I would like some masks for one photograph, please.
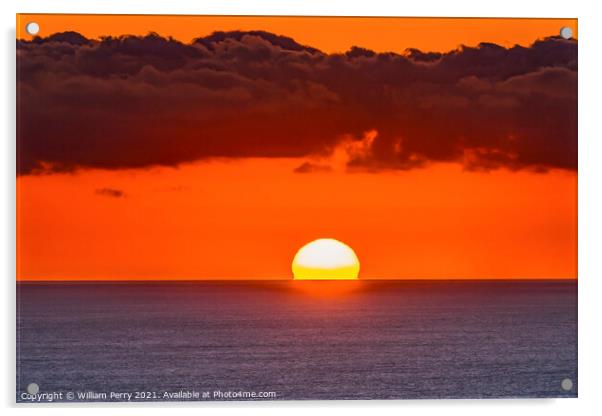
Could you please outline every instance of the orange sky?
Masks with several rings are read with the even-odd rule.
[[[86,169],[73,174],[29,175],[17,177],[18,250],[17,278],[22,280],[133,279],[290,278],[290,264],[297,249],[311,240],[322,237],[337,238],[354,248],[361,262],[360,278],[577,278],[577,173],[558,169],[543,173],[502,169],[489,172],[465,172],[459,164],[435,164],[419,170],[348,173],[341,171],[301,174],[292,171],[306,160],[301,158],[246,158],[192,163],[176,168],[131,169],[110,171]],[[23,26],[33,19],[41,25],[41,35],[72,29],[89,37],[153,31],[187,41],[215,30],[260,29],[286,35],[327,52],[344,51],[354,44],[380,51],[403,51],[407,46],[437,52],[486,41],[504,45],[527,44],[538,38],[557,34],[560,26],[571,26],[576,34],[576,19],[512,19],[274,18],[179,16],[119,16],[19,15],[17,27],[18,37],[24,37]],[[121,197],[97,193],[102,188],[124,191]]]
[[[33,20],[40,25],[40,36],[47,36],[53,33],[69,30],[78,32],[89,38],[97,38],[104,35],[118,35],[127,34],[144,35],[151,31],[187,42],[197,37],[208,35],[214,31],[243,30],[263,30],[292,37],[300,43],[316,47],[327,53],[347,51],[351,46],[359,46],[381,52],[389,51],[402,52],[407,48],[416,48],[425,51],[448,51],[461,45],[474,46],[481,42],[492,42],[508,47],[516,44],[529,45],[536,39],[548,36],[558,35],[561,27],[566,26],[573,28],[574,37],[577,38],[577,19],[528,19],[430,18],[316,17],[312,18],[294,17],[205,16],[113,15],[24,14],[17,15],[17,37],[28,39],[32,37],[25,32],[25,25]]]
[[[539,174],[503,170],[487,173],[464,172],[459,165],[451,164],[416,170],[375,174],[334,172],[306,174],[293,173],[299,159],[248,159],[239,161],[205,162],[179,167],[121,171],[88,171],[82,173],[19,177],[19,189],[19,278],[26,279],[285,278],[290,276],[290,264],[297,249],[314,238],[334,237],[354,247],[361,262],[360,278],[576,278],[577,174],[561,171]],[[122,189],[126,196],[119,198],[96,194],[95,190],[104,187]]]

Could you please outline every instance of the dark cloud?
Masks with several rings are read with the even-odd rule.
[[[296,173],[304,173],[323,172],[327,172],[332,170],[332,169],[329,165],[312,163],[310,162],[305,162],[293,170]]]
[[[18,67],[18,173],[25,174],[46,171],[68,171],[86,167],[112,169],[165,165],[172,166],[209,157],[297,157],[327,155],[345,138],[360,141],[368,130],[377,134],[361,157],[349,159],[349,166],[371,169],[388,168],[408,169],[439,161],[458,161],[470,169],[523,168],[543,171],[550,168],[577,169],[577,41],[550,37],[527,47],[506,48],[486,43],[441,54],[410,49],[405,54],[377,53],[356,46],[344,54],[326,54],[286,37],[259,31],[216,32],[187,44],[153,34],[143,37],[126,36],[89,40],[73,31],[17,43]]]
[[[125,193],[122,190],[110,188],[100,188],[95,191],[96,194],[99,195],[110,197],[117,198],[125,197]]]

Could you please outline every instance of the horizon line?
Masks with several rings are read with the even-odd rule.
[[[442,278],[410,278],[406,279],[378,278],[338,279],[304,279],[282,278],[260,279],[157,279],[113,279],[99,280],[91,279],[87,280],[75,279],[64,279],[59,280],[37,279],[16,280],[16,284],[105,284],[118,283],[141,284],[154,284],[159,283],[163,284],[176,283],[202,283],[209,282],[213,283],[222,282],[232,283],[255,282],[283,282],[290,281],[313,282],[352,282],[359,281],[382,282],[468,282],[475,281],[522,282],[571,281],[577,282],[579,278],[557,278],[552,277],[548,278]]]

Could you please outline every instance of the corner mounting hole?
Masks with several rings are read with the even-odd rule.
[[[39,33],[40,27],[38,23],[34,22],[31,22],[26,25],[26,32],[31,35],[36,35]]]
[[[560,31],[560,36],[565,39],[571,39],[573,36],[573,32],[571,28],[569,27],[562,27]]]
[[[562,389],[566,391],[571,391],[573,387],[573,383],[571,379],[570,378],[566,378],[562,380],[561,385]]]
[[[38,393],[39,391],[39,385],[35,383],[30,383],[27,387],[27,392],[30,394],[34,395]]]

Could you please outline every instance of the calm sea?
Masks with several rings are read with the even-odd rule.
[[[274,281],[270,282],[204,282],[186,283],[18,283],[17,352],[17,401],[41,400],[74,401],[221,400],[378,399],[538,397],[577,397],[577,282],[568,281],[472,281],[422,282],[400,281],[315,282]],[[25,396],[29,383],[39,385],[38,396]]]

